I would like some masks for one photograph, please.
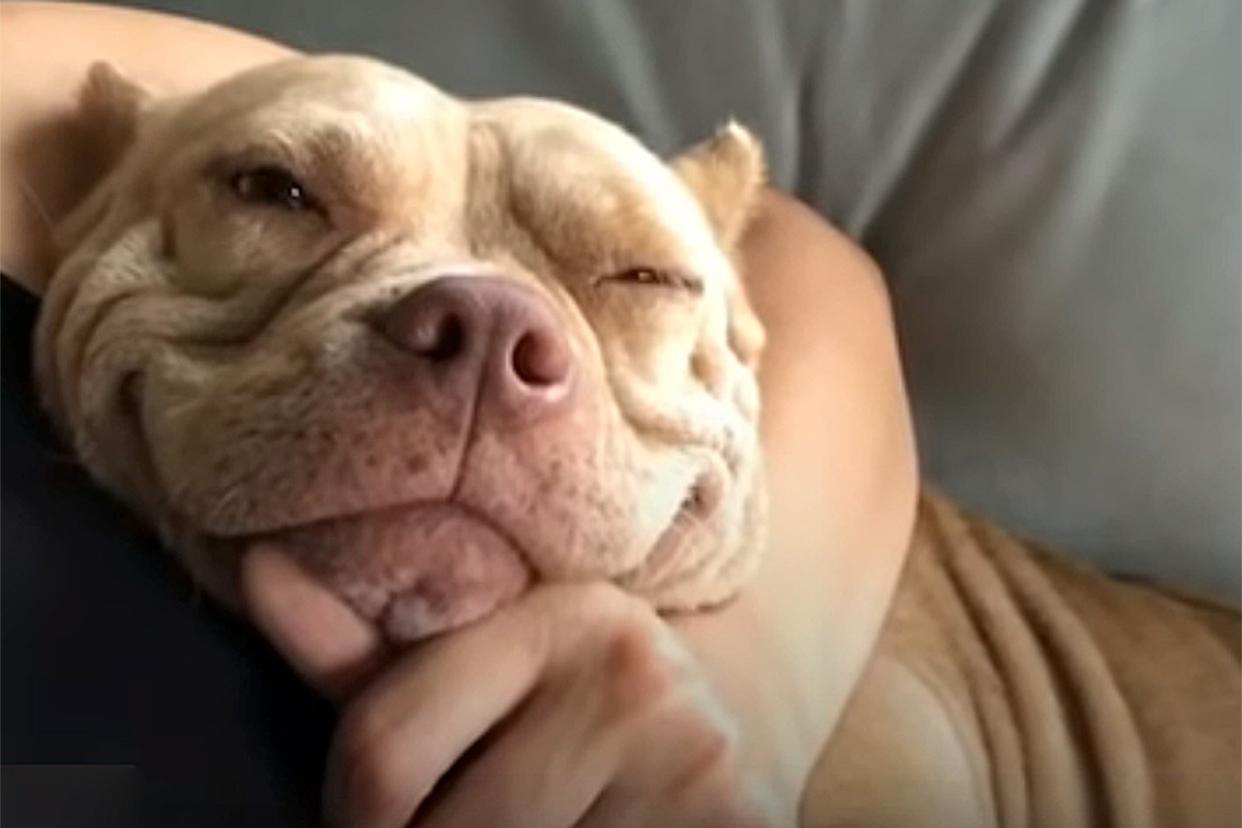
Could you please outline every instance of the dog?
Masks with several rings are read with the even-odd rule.
[[[49,286],[37,331],[36,372],[49,413],[88,470],[149,520],[207,591],[236,607],[239,552],[259,538],[281,547],[396,641],[409,642],[471,622],[520,594],[532,580],[610,579],[668,609],[702,608],[730,597],[755,563],[764,513],[757,434],[758,392],[753,369],[763,340],[729,255],[763,182],[762,154],[751,134],[734,125],[667,165],[613,124],[562,104],[529,98],[464,103],[395,68],[362,58],[322,57],[277,62],[183,100],[155,100],[105,66],[92,70],[81,104],[114,167],[65,227],[59,242],[68,253]]]
[[[252,70],[186,99],[155,99],[105,66],[92,69],[81,103],[109,173],[58,233],[63,259],[48,288],[37,331],[36,369],[47,411],[93,476],[149,520],[198,581],[222,602],[237,606],[240,550],[259,539],[282,548],[395,641],[414,641],[485,617],[537,580],[610,579],[668,611],[719,605],[742,587],[763,546],[765,508],[755,371],[764,336],[741,287],[733,254],[764,181],[763,151],[753,136],[735,124],[666,163],[617,126],[566,105],[532,98],[463,102],[402,71],[362,57],[297,58]],[[904,573],[876,652],[811,778],[803,808],[806,825],[935,826],[1237,825],[1240,686],[1237,613],[1145,586],[1114,582],[1017,541],[927,490]]]

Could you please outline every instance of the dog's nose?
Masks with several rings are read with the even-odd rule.
[[[466,382],[478,376],[480,406],[495,406],[502,416],[526,421],[556,412],[567,399],[574,379],[574,360],[568,340],[552,307],[536,291],[505,279],[483,276],[444,276],[420,286],[397,301],[382,318],[380,329],[389,341],[438,370]]]

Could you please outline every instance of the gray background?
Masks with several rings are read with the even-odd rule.
[[[385,3],[175,0],[148,5],[239,26],[315,51],[364,51],[404,65],[461,95],[532,93],[568,99],[622,122],[661,151],[687,144],[730,115],[751,125],[767,143],[776,182],[795,191],[858,239],[883,265],[891,282],[927,475],[967,503],[1030,535],[1121,571],[1153,575],[1235,596],[1242,578],[1242,413],[1239,318],[1242,312],[1240,99],[1242,6],[1237,0],[838,1],[820,0],[430,0]]]

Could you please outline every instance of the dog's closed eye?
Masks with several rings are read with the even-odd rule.
[[[703,289],[702,282],[695,277],[673,270],[644,266],[638,266],[619,271],[604,277],[600,282],[634,285],[638,286],[682,290],[696,295],[701,293]]]
[[[236,172],[229,180],[230,189],[240,200],[248,204],[273,207],[294,212],[318,208],[318,202],[303,184],[288,170],[276,165],[264,165]]]

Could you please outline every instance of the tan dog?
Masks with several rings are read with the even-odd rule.
[[[667,166],[615,126],[568,106],[525,98],[466,104],[395,68],[355,57],[294,59],[247,73],[187,100],[153,101],[104,66],[93,71],[82,106],[117,160],[114,170],[70,220],[61,240],[68,254],[51,282],[38,330],[38,374],[48,408],[92,473],[151,520],[200,581],[226,602],[236,602],[235,565],[242,546],[261,536],[281,545],[392,637],[409,641],[474,620],[520,593],[531,579],[613,579],[665,608],[692,608],[724,600],[737,588],[762,544],[754,364],[763,335],[743,296],[728,254],[763,180],[761,152],[749,134],[734,126]]]
[[[188,100],[153,102],[105,69],[94,73],[83,104],[115,166],[61,236],[68,254],[50,286],[39,328],[39,373],[49,408],[93,474],[149,517],[198,577],[225,601],[235,601],[235,561],[242,544],[262,536],[282,545],[393,638],[414,639],[484,616],[537,578],[611,578],[668,609],[711,605],[737,590],[762,544],[754,365],[763,337],[743,298],[729,255],[763,177],[760,148],[736,127],[665,165],[616,128],[571,107],[531,99],[462,103],[401,72],[367,60],[315,57],[260,68]],[[1238,796],[1238,615],[1113,581],[1044,557],[929,494],[884,638],[808,788],[806,822],[816,825],[939,826],[1236,825]]]

